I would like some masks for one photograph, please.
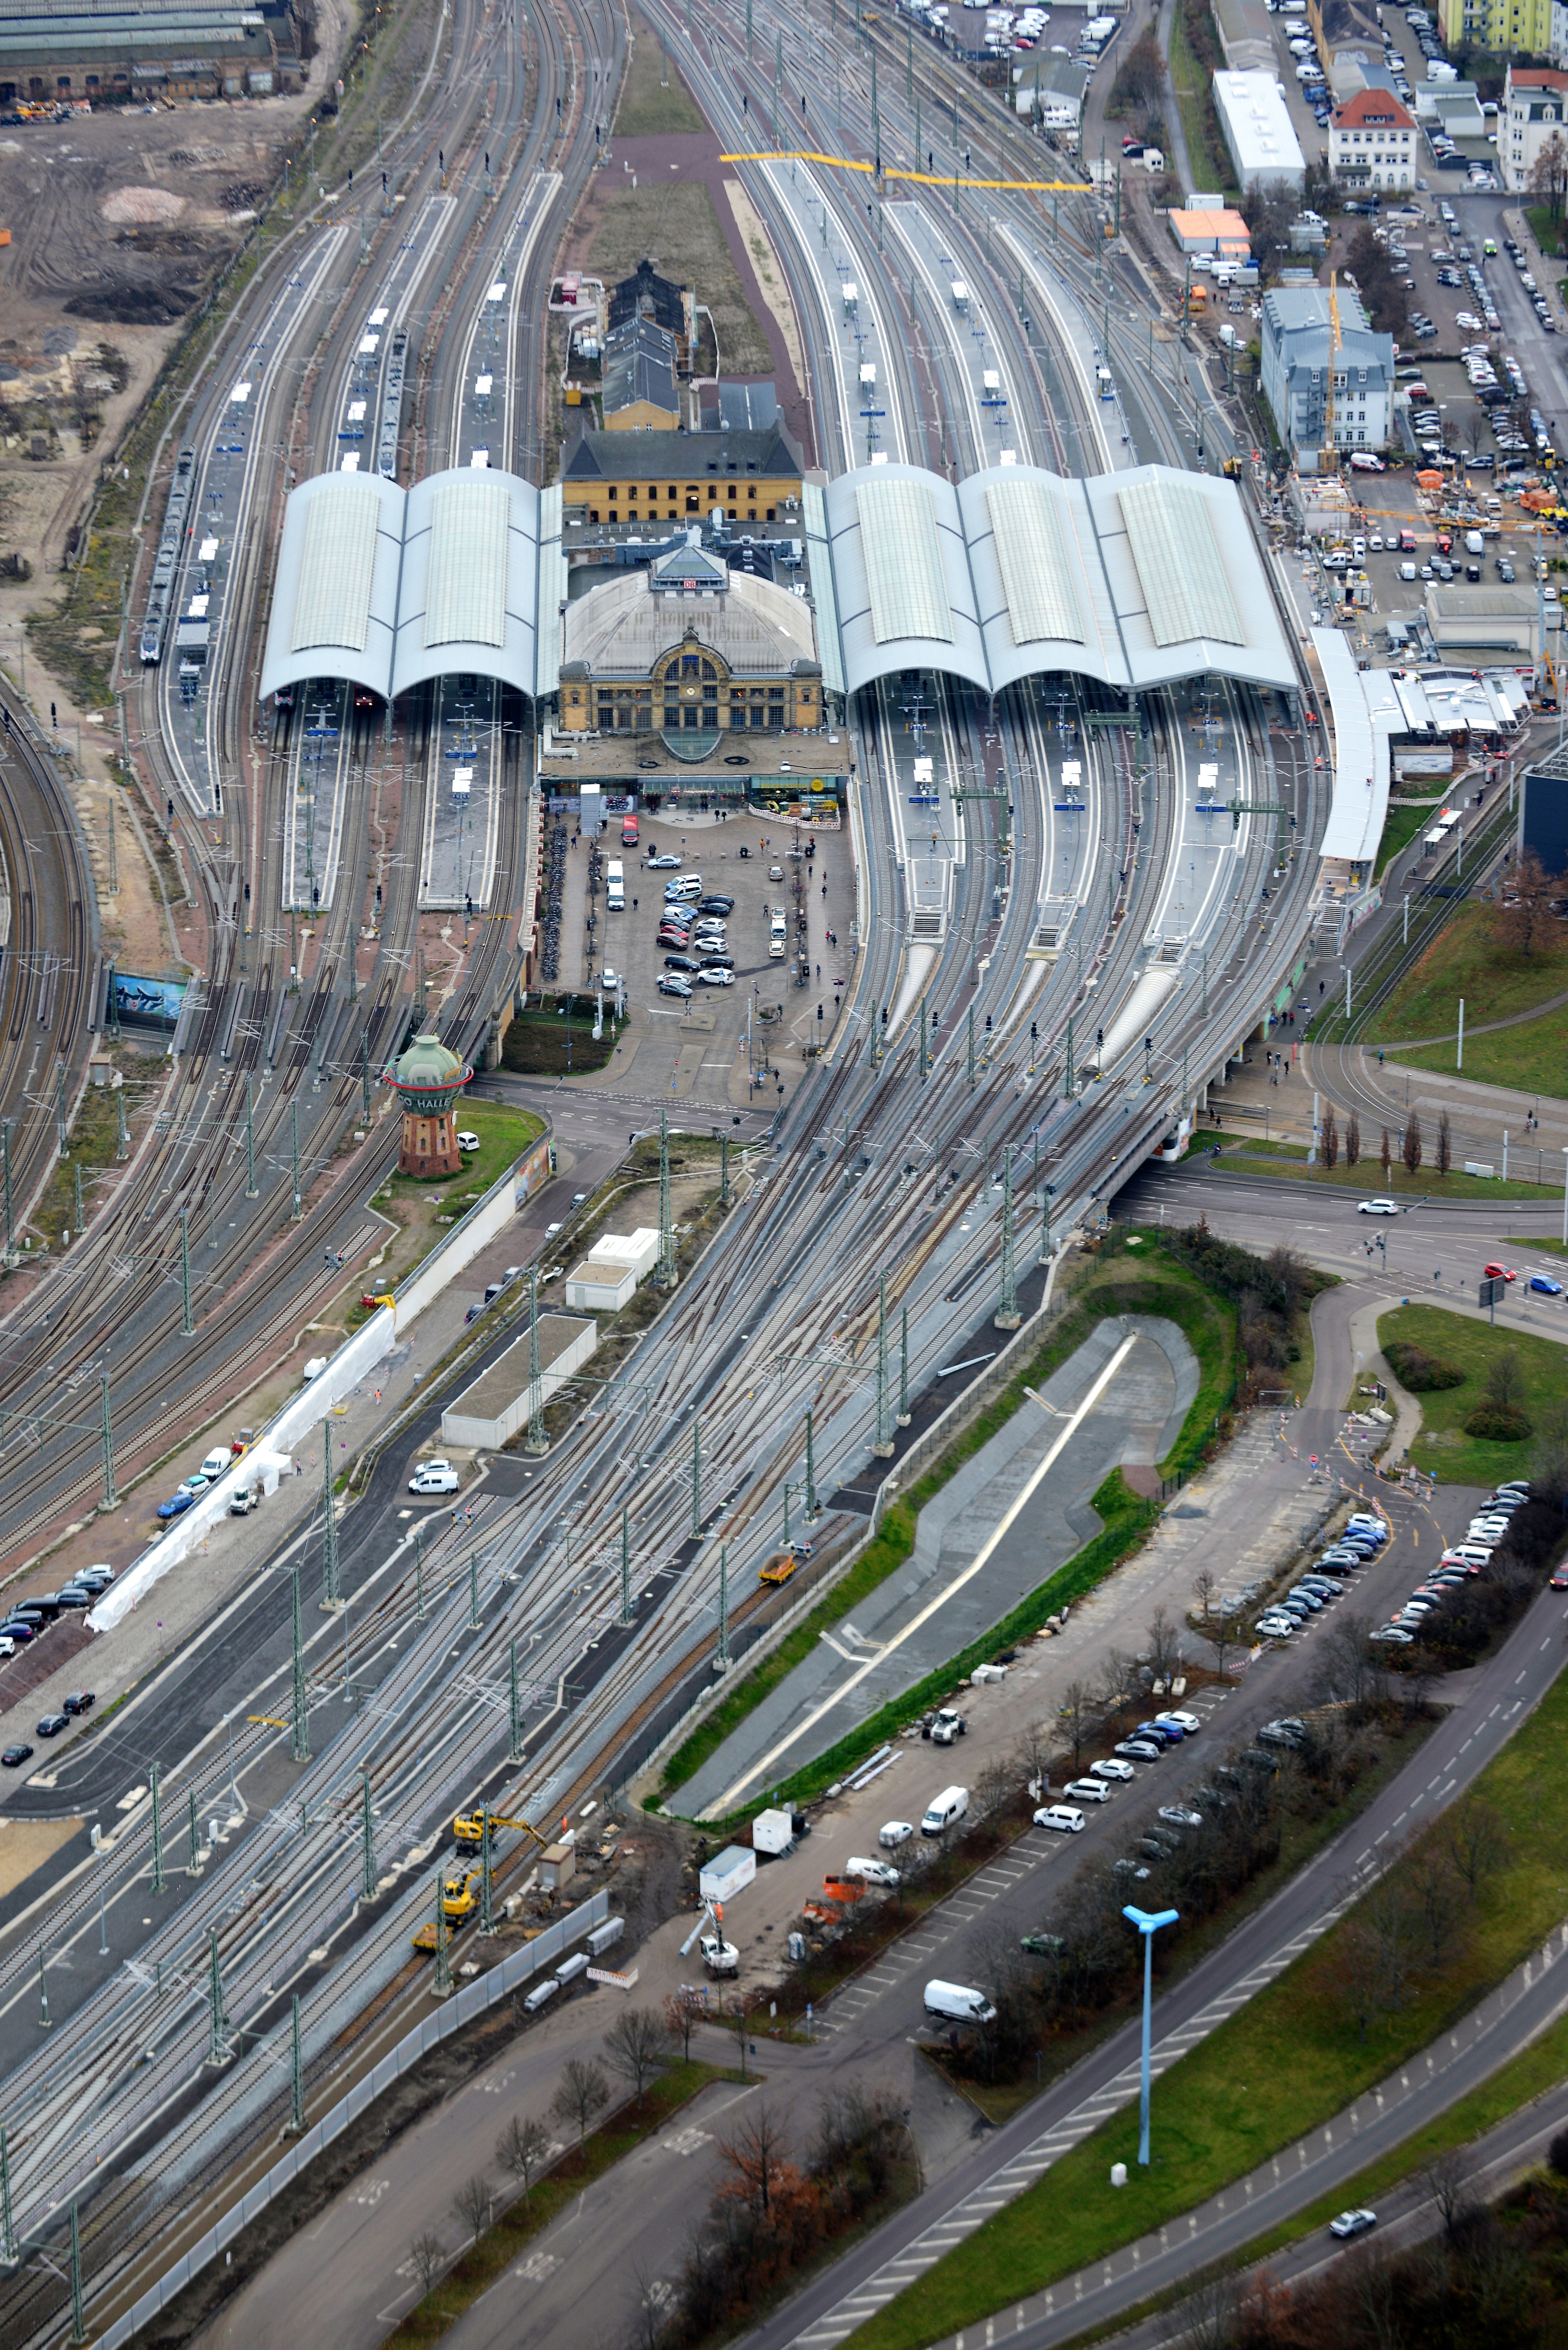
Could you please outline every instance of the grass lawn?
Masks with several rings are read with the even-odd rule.
[[[594,1002],[592,996],[581,995],[531,1001],[524,1012],[514,1016],[503,1035],[502,1065],[514,1073],[559,1075],[596,1071],[605,1066],[613,1055],[618,1033],[612,1014],[607,1009],[599,1041],[593,1040]]]
[[[678,72],[675,63],[662,56],[659,36],[639,16],[634,26],[634,41],[614,122],[614,134],[623,138],[704,131],[709,126]]]
[[[913,1550],[919,1513],[962,1463],[980,1450],[1025,1400],[1025,1386],[1037,1386],[1075,1352],[1105,1315],[1140,1311],[1166,1315],[1181,1326],[1200,1361],[1200,1386],[1163,1474],[1191,1473],[1204,1456],[1214,1421],[1232,1396],[1235,1375],[1235,1315],[1228,1302],[1161,1251],[1140,1257],[1123,1245],[1095,1269],[1032,1360],[909,1490],[884,1512],[877,1534],[853,1566],[763,1660],[733,1684],[669,1760],[659,1794],[678,1812],[673,1797],[742,1721],[854,1607],[900,1565]],[[1132,1493],[1117,1470],[1093,1496],[1102,1531],[1037,1587],[1011,1617],[932,1677],[889,1702],[785,1783],[794,1801],[821,1788],[950,1690],[954,1678],[1096,1584],[1137,1544],[1152,1515],[1151,1506]]]
[[[703,182],[668,176],[662,182],[639,188],[618,187],[611,192],[591,191],[580,222],[593,220],[586,265],[613,285],[632,274],[644,255],[658,255],[662,274],[680,284],[696,286],[699,301],[710,309],[726,374],[771,373],[773,364],[766,337],[751,307],[711,197]]]
[[[1400,1306],[1378,1320],[1379,1341],[1388,1338],[1408,1342],[1465,1371],[1460,1387],[1421,1393],[1423,1430],[1411,1448],[1411,1461],[1446,1482],[1488,1486],[1528,1469],[1530,1442],[1510,1443],[1467,1436],[1461,1423],[1481,1400],[1487,1369],[1496,1357],[1510,1348],[1517,1353],[1525,1381],[1527,1413],[1535,1418],[1546,1405],[1568,1396],[1568,1348],[1552,1338],[1495,1326],[1430,1305]]]
[[[1550,206],[1542,204],[1526,207],[1526,215],[1532,232],[1543,255],[1549,256],[1557,255],[1560,250],[1562,222],[1553,220]]]
[[[1380,1134],[1363,1129],[1363,1155],[1354,1169],[1341,1162],[1333,1169],[1306,1165],[1304,1144],[1265,1140],[1261,1135],[1238,1137],[1234,1130],[1195,1133],[1188,1155],[1201,1155],[1201,1149],[1219,1141],[1225,1159],[1250,1175],[1275,1175],[1354,1194],[1356,1199],[1374,1195],[1415,1200],[1454,1198],[1517,1199],[1532,1201],[1561,1195],[1561,1183],[1524,1181],[1511,1176],[1509,1182],[1452,1171],[1444,1179],[1429,1160],[1412,1177],[1396,1157],[1386,1180],[1379,1157],[1367,1154],[1366,1144],[1380,1145]],[[1435,1128],[1428,1118],[1422,1126],[1428,1150],[1435,1145]],[[1515,1163],[1532,1163],[1533,1153],[1515,1152]],[[1391,1144],[1398,1140],[1398,1130],[1390,1129]],[[1377,1219],[1366,1220],[1376,1230]]]
[[[462,1175],[452,1179],[410,1177],[396,1172],[391,1179],[393,1187],[418,1194],[427,1191],[432,1184],[446,1185],[445,1205],[461,1214],[544,1132],[544,1120],[533,1113],[481,1098],[464,1098],[460,1106],[459,1126],[479,1135],[481,1146],[477,1153],[465,1154]]]
[[[1339,1980],[1355,1912],[1154,2085],[1151,2166],[1138,2167],[1137,2099],[1054,2166],[1044,2177],[848,2338],[856,2350],[913,2350],[1064,2276],[1189,2210],[1335,2113],[1448,2028],[1538,1945],[1562,1916],[1563,1871],[1568,1866],[1568,1812],[1553,1799],[1568,1763],[1568,1688],[1560,1680],[1477,1783],[1478,1794],[1502,1816],[1510,1829],[1509,1866],[1481,1884],[1467,1912],[1468,1927],[1443,1966],[1416,1976],[1406,2005],[1371,2020],[1363,2037],[1349,2012]],[[1126,2189],[1109,2186],[1110,2165],[1120,2159],[1129,2166]]]
[[[1435,814],[1431,807],[1407,806],[1390,798],[1385,827],[1376,857],[1376,877],[1380,878],[1388,864]]]
[[[1469,1034],[1469,1008],[1467,999],[1467,1031],[1463,1076],[1481,1082],[1516,1088],[1532,1097],[1560,1097],[1568,1093],[1568,1003],[1528,1021],[1485,1035]],[[1390,1055],[1398,1063],[1414,1067],[1452,1072],[1456,1064],[1456,1045],[1449,1043],[1415,1047]],[[1558,986],[1568,985],[1568,972],[1559,968]]]
[[[1492,908],[1482,902],[1468,902],[1458,907],[1423,954],[1376,1013],[1371,1034],[1373,1043],[1457,1035],[1459,998],[1464,999],[1467,1031],[1527,1011],[1568,990],[1568,925],[1552,925],[1547,941],[1527,958],[1495,940]],[[1486,1041],[1467,1035],[1467,1073],[1471,1047]]]

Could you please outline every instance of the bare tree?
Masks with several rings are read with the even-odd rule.
[[[420,2284],[422,2296],[428,2296],[446,2263],[446,2252],[441,2241],[433,2232],[426,2231],[413,2237],[410,2246],[410,2265]]]
[[[1401,1141],[1401,1157],[1406,1170],[1412,1177],[1418,1172],[1422,1163],[1423,1147],[1420,1119],[1417,1114],[1412,1111],[1407,1119]]]
[[[514,2116],[505,2124],[496,2139],[495,2155],[500,2166],[521,2182],[525,2200],[529,2199],[534,2179],[542,2173],[555,2147],[546,2129],[536,2118],[524,2119]]]
[[[1059,1711],[1059,1723],[1071,1746],[1073,1774],[1077,1775],[1081,1765],[1083,1745],[1099,1712],[1099,1707],[1087,1683],[1081,1677],[1075,1677],[1063,1690]]]
[[[1499,893],[1492,925],[1494,934],[1510,951],[1530,959],[1542,941],[1555,935],[1556,923],[1552,902],[1564,892],[1564,877],[1549,875],[1536,852],[1527,848],[1504,878]]]
[[[1388,1128],[1385,1127],[1381,1129],[1380,1163],[1386,1185],[1390,1178],[1392,1156],[1391,1139]]]
[[[1476,2199],[1471,2187],[1472,2156],[1466,2146],[1457,2146],[1434,2155],[1417,2173],[1417,2180],[1436,2207],[1442,2220],[1445,2237],[1451,2244],[1459,2235],[1462,2222],[1475,2206]]]
[[[1101,1708],[1119,1719],[1126,1709],[1137,1701],[1138,1687],[1137,1659],[1126,1651],[1112,1648],[1104,1653],[1095,1689],[1096,1697]]]
[[[1211,1570],[1205,1567],[1195,1576],[1192,1587],[1198,1611],[1206,1626],[1210,1617],[1214,1597],[1219,1588],[1219,1580]]]
[[[1241,1638],[1241,1617],[1234,1610],[1227,1612],[1222,1607],[1206,1624],[1203,1638],[1214,1652],[1215,1669],[1221,1680],[1229,1678],[1228,1657]]]
[[[639,2269],[634,2276],[631,2298],[631,2318],[628,2338],[628,2350],[659,2350],[669,2333],[674,2293],[667,2282],[651,2276]]]
[[[708,2006],[701,1992],[691,1987],[684,1987],[667,1996],[664,2004],[665,2022],[670,2040],[680,2040],[683,2061],[690,2061],[692,2031],[708,2014]]]
[[[1013,1770],[1037,1802],[1049,1783],[1049,1768],[1054,1751],[1054,1740],[1045,1721],[1038,1720],[1030,1723],[1021,1734],[1013,1753]]]
[[[452,2198],[452,2210],[472,2240],[476,2242],[488,2223],[492,2204],[492,2191],[483,2175],[475,2173],[462,2183]]]
[[[567,2061],[550,2111],[565,2126],[574,2126],[578,2129],[579,2149],[585,2142],[587,2130],[609,2103],[610,2089],[603,2071],[596,2061],[573,2058]]]
[[[1146,1636],[1149,1661],[1156,1678],[1168,1683],[1179,1671],[1182,1660],[1180,1632],[1167,1608],[1163,1606],[1157,1608],[1147,1627]]]
[[[670,2052],[670,2037],[665,2020],[650,2008],[634,2008],[624,2011],[604,2037],[603,2045],[611,2068],[630,2083],[639,2111],[648,2081]]]
[[[764,2099],[757,2106],[748,2108],[747,2117],[732,2138],[718,2140],[719,2156],[729,2168],[740,2197],[764,2217],[769,2214],[775,2190],[789,2168],[787,2142],[783,2126]]]
[[[1004,1809],[1017,1794],[1018,1783],[1014,1767],[1009,1760],[998,1757],[986,1763],[976,1775],[971,1785],[970,1819],[974,1825],[981,1825]]]
[[[1522,1367],[1516,1347],[1507,1347],[1493,1357],[1488,1367],[1484,1387],[1486,1402],[1495,1409],[1521,1415],[1526,1410],[1528,1400]]]
[[[1361,1153],[1361,1134],[1357,1112],[1353,1107],[1347,1118],[1345,1138],[1345,1155],[1347,1168],[1353,1168],[1358,1163]]]
[[[1451,1955],[1456,1935],[1464,1919],[1468,1905],[1466,1888],[1445,1842],[1432,1837],[1418,1846],[1410,1861],[1410,1893],[1425,1939],[1428,1964],[1436,1970]]]
[[[1528,174],[1527,186],[1536,203],[1546,205],[1554,227],[1561,220],[1568,192],[1568,143],[1560,130],[1553,130],[1541,147]]]
[[[1449,1111],[1445,1107],[1439,1116],[1437,1144],[1437,1165],[1438,1175],[1445,1178],[1450,1170],[1452,1160],[1451,1124]]]
[[[1179,2329],[1169,2339],[1180,2350],[1231,2350],[1236,2340],[1242,2302],[1241,2280],[1228,2272],[1207,2281],[1178,2310]]]
[[[1334,1107],[1332,1101],[1325,1106],[1321,1124],[1319,1139],[1323,1163],[1326,1168],[1333,1169],[1337,1163],[1339,1152],[1339,1139]]]
[[[1445,1836],[1449,1854],[1473,1900],[1479,1894],[1481,1886],[1501,1870],[1508,1858],[1509,1833],[1505,1819],[1492,1805],[1471,1790],[1449,1812],[1445,1823]]]

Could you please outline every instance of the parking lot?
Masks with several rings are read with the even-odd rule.
[[[659,814],[640,816],[637,845],[622,846],[615,821],[600,838],[596,873],[588,841],[579,841],[570,856],[563,917],[563,976],[576,969],[610,1002],[618,991],[628,1020],[607,1069],[573,1083],[627,1085],[649,1097],[770,1108],[792,1092],[811,1054],[832,1041],[853,970],[854,878],[849,837],[843,830],[738,814],[723,816],[682,809],[667,822]],[[610,860],[621,864],[623,909],[611,910],[607,883]],[[667,928],[663,911],[670,901],[692,917],[691,928]]]

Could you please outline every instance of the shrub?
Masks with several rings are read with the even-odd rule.
[[[1463,1423],[1464,1430],[1471,1436],[1506,1442],[1521,1441],[1532,1434],[1532,1425],[1525,1414],[1483,1404],[1467,1416]]]
[[[1412,1393],[1452,1388],[1463,1384],[1464,1372],[1443,1358],[1428,1355],[1414,1344],[1397,1340],[1388,1340],[1382,1349],[1387,1363],[1401,1384]]]

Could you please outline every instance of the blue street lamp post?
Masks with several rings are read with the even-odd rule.
[[[1145,2167],[1149,2165],[1150,2064],[1152,1990],[1152,1936],[1157,1929],[1178,1921],[1179,1912],[1169,1908],[1154,1914],[1126,1904],[1123,1914],[1142,1934],[1145,1961],[1141,2060],[1139,2164]]]

